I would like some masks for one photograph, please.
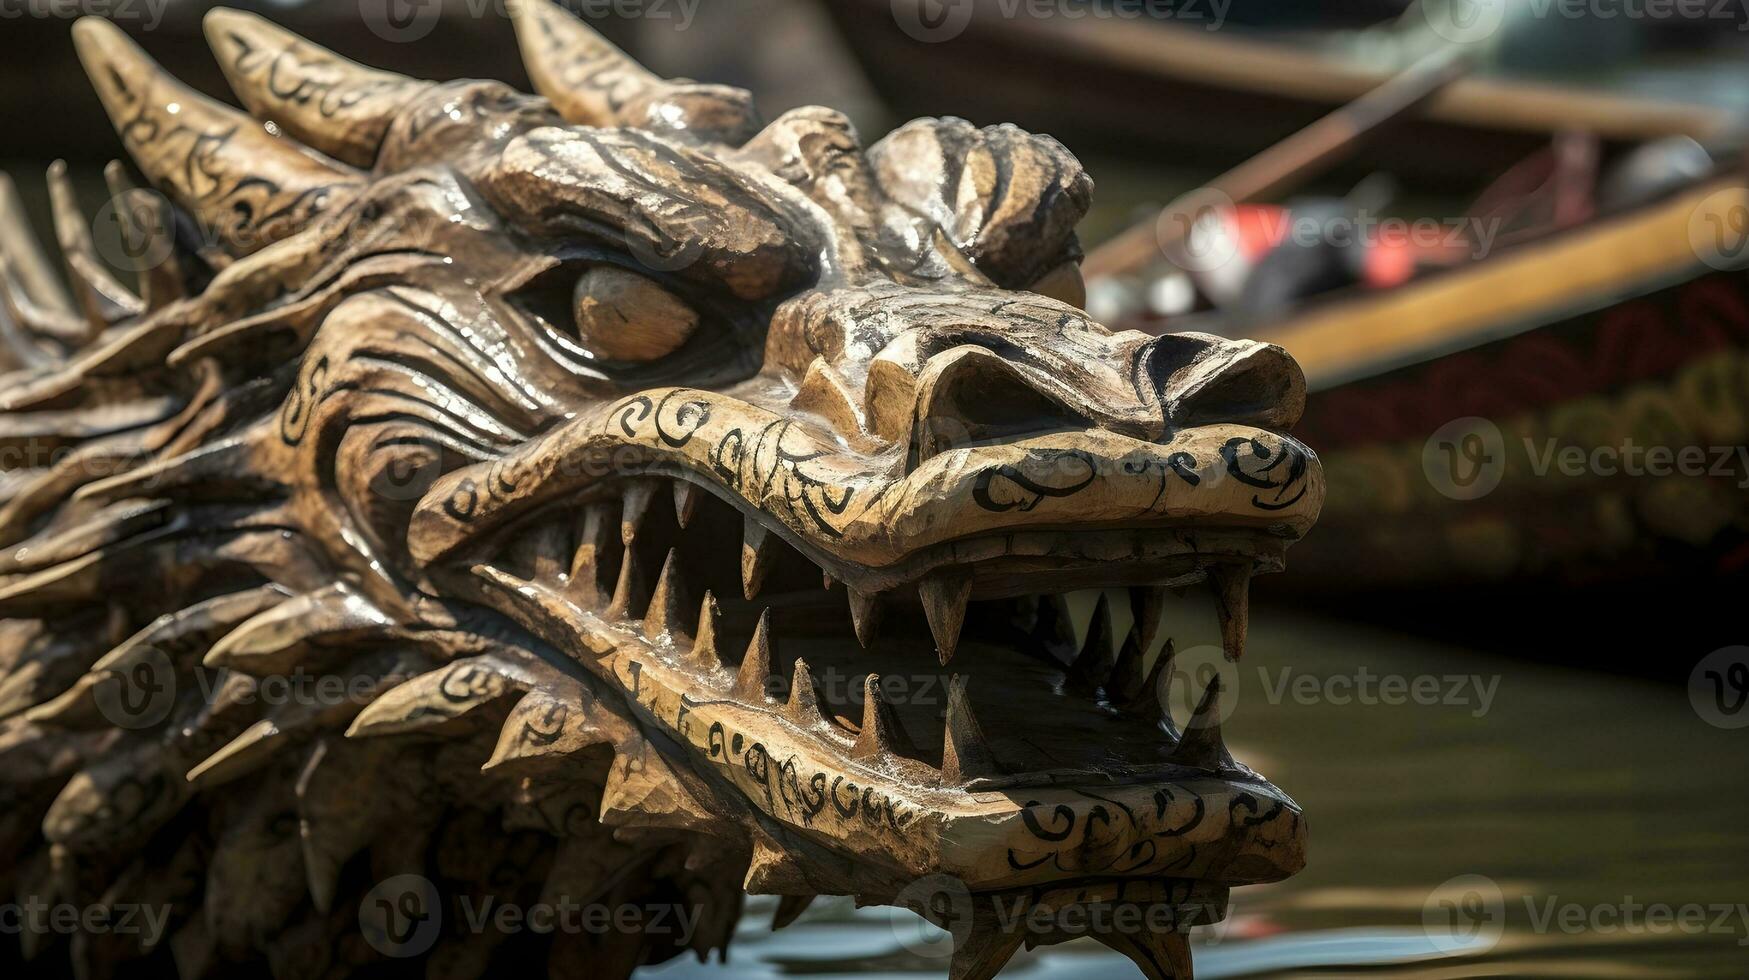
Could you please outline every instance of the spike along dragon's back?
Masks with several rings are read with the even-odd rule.
[[[91,977],[125,974],[343,976],[393,965],[458,977],[541,963],[556,976],[623,977],[638,965],[727,947],[747,893],[780,896],[779,925],[821,893],[913,908],[954,932],[953,978],[992,977],[1018,949],[1072,939],[1064,914],[1100,905],[1144,914],[1095,936],[1155,978],[1191,975],[1186,930],[1223,914],[1231,886],[1284,879],[1304,865],[1305,822],[1296,804],[1223,747],[1218,681],[1181,731],[1158,695],[1174,665],[1165,594],[1193,584],[1213,589],[1228,657],[1243,652],[1250,575],[1277,569],[1322,506],[1318,459],[1286,434],[1303,407],[1303,376],[1279,347],[1202,335],[1111,332],[1082,313],[1076,227],[1092,182],[1054,139],[951,119],[916,120],[866,148],[842,114],[810,106],[761,124],[745,91],[651,76],[555,5],[528,1],[514,15],[537,98],[490,81],[424,82],[357,66],[245,13],[214,11],[207,34],[248,116],[182,86],[107,21],[75,26],[79,53],[133,163],[109,171],[125,228],[152,258],[130,289],[107,273],[61,167],[50,173],[65,283],[26,231],[13,191],[0,202],[0,447],[0,891],[54,905],[161,912],[157,930],[74,932],[26,926],[17,955]],[[469,930],[457,902],[680,908],[691,929]],[[1102,598],[1072,617],[1067,593]]]

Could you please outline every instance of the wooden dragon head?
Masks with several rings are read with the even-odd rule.
[[[1222,746],[1218,682],[1181,733],[1156,694],[1173,652],[1158,624],[1163,591],[1207,581],[1217,597],[1229,656],[1242,652],[1250,575],[1274,569],[1317,516],[1325,489],[1316,456],[1286,435],[1305,397],[1301,373],[1280,348],[1195,334],[1111,333],[1080,310],[1076,235],[1092,184],[1059,143],[1008,127],[919,119],[865,150],[842,114],[805,107],[761,127],[745,91],[652,76],[553,4],[526,1],[514,16],[538,99],[489,81],[427,83],[357,66],[246,13],[213,12],[207,32],[251,118],[179,85],[106,21],[76,25],[78,51],[150,193],[112,167],[122,225],[152,256],[137,296],[104,271],[62,172],[52,173],[68,295],[2,200],[0,559],[0,853],[17,857],[0,884],[93,902],[155,901],[174,911],[161,945],[92,938],[71,944],[88,977],[157,955],[194,974],[263,960],[280,974],[339,972],[379,956],[360,940],[361,896],[388,875],[417,874],[443,892],[687,903],[706,911],[694,935],[555,936],[538,955],[600,976],[727,943],[745,891],[784,896],[783,919],[821,892],[907,905],[963,930],[952,975],[991,977],[1018,947],[1067,937],[996,927],[989,910],[1004,897],[1038,908],[1112,902],[1168,914],[1164,930],[1097,936],[1158,977],[1189,973],[1183,930],[1220,912],[1229,886],[1285,878],[1304,863],[1300,809]],[[505,936],[447,932],[425,953],[451,973],[481,972],[521,948]],[[1137,628],[1117,636],[1105,602],[1079,644],[1059,597],[1084,589],[1130,590]],[[919,879],[961,886],[963,915],[913,899]],[[299,679],[342,682],[345,696],[267,697]]]

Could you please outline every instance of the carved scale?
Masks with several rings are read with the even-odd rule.
[[[447,929],[420,952],[441,976],[543,962],[553,975],[625,976],[637,965],[726,947],[746,892],[781,895],[780,925],[822,893],[909,904],[955,930],[954,978],[992,977],[1017,949],[1073,938],[1053,929],[1003,927],[995,910],[1133,906],[1163,928],[1096,935],[1156,978],[1191,974],[1185,929],[1220,915],[1230,886],[1281,879],[1303,865],[1305,826],[1297,806],[1223,747],[1218,682],[1182,733],[1156,696],[1173,665],[1168,592],[1206,584],[1216,597],[1229,656],[1243,652],[1249,576],[1274,569],[1317,516],[1325,489],[1317,457],[1286,435],[1305,398],[1302,375],[1280,348],[1208,336],[1112,333],[1083,314],[1075,234],[1092,182],[1059,143],[1012,128],[919,119],[866,148],[840,113],[810,106],[762,125],[745,91],[652,76],[551,3],[524,2],[515,17],[537,98],[489,81],[427,82],[360,67],[247,14],[217,10],[206,21],[213,48],[249,116],[188,90],[105,21],[78,23],[77,48],[133,162],[109,170],[121,229],[146,257],[136,293],[106,272],[61,166],[49,172],[68,291],[26,229],[9,183],[0,193],[0,834],[5,894],[115,908],[134,903],[169,909],[166,936],[24,934],[24,957],[68,956],[86,978],[170,965],[185,975],[342,976],[383,961],[358,928],[378,882],[419,874],[444,897],[684,905],[702,914],[696,932],[528,935]],[[919,879],[957,882],[960,908],[915,899]],[[1100,597],[1087,624],[1070,615],[1067,593]]]

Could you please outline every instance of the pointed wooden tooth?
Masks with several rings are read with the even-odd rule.
[[[941,664],[946,665],[955,654],[973,584],[971,572],[963,567],[935,571],[918,583],[918,592],[934,639]]]
[[[145,308],[141,300],[115,279],[99,258],[91,237],[90,226],[79,206],[65,162],[57,160],[48,170],[48,181],[55,229],[76,303],[95,333],[122,319],[139,314]]]
[[[606,549],[613,545],[611,538],[613,531],[610,509],[606,504],[597,503],[585,506],[579,520],[576,550],[572,557],[567,594],[590,605],[598,605],[603,599],[603,563],[608,553]]]
[[[753,851],[742,889],[749,894],[768,895],[805,894],[818,891],[809,881],[802,865],[789,851],[772,840],[765,831],[752,831]]]
[[[781,897],[771,927],[772,931],[778,931],[794,923],[816,899],[817,895],[809,894],[807,895],[786,895]]]
[[[611,620],[626,620],[632,618],[634,609],[645,608],[642,602],[643,576],[637,549],[627,547],[621,565],[619,578],[612,598],[603,616]]]
[[[767,698],[771,668],[770,623],[770,609],[762,612],[737,674],[734,694],[742,702],[755,705],[764,703]]]
[[[707,590],[701,603],[697,629],[690,656],[691,662],[701,669],[712,672],[720,671],[723,667],[717,637],[720,627],[720,613],[718,605],[711,592]]]
[[[1156,930],[1104,930],[1090,933],[1094,938],[1111,949],[1132,959],[1148,980],[1193,980],[1192,956],[1186,934],[1171,928]]]
[[[868,759],[886,755],[901,755],[915,759],[920,754],[898,719],[893,707],[884,700],[879,675],[871,674],[865,678],[863,689],[863,714],[860,732],[850,754],[854,759]]]
[[[850,613],[855,634],[860,645],[866,649],[872,644],[878,631],[882,609],[879,595],[864,593],[853,587],[847,588]]]
[[[757,596],[769,571],[779,543],[774,535],[762,524],[750,515],[744,518],[744,534],[741,563],[744,597],[750,601]]]
[[[1077,642],[1070,594],[1048,594],[1041,597],[1038,612],[1039,620],[1034,632],[1053,656],[1063,663],[1072,663],[1081,648]]]
[[[683,615],[688,604],[683,574],[679,568],[679,561],[676,550],[671,548],[664,563],[644,620],[643,630],[646,637],[653,640],[665,634],[672,636],[677,645],[685,646],[692,641]]]
[[[1214,594],[1220,621],[1223,648],[1227,660],[1236,662],[1243,656],[1248,630],[1248,594],[1252,567],[1245,565],[1221,565],[1211,569],[1209,577]]]
[[[977,779],[998,776],[1000,772],[969,702],[966,692],[966,680],[955,674],[950,680],[943,753],[942,782],[944,786],[960,786]]]
[[[679,528],[685,529],[693,516],[704,491],[698,485],[687,480],[681,479],[674,482],[673,491],[676,517]]]
[[[253,724],[234,739],[186,772],[185,780],[198,790],[209,790],[256,770],[266,762],[267,758],[285,746],[288,741],[272,719],[261,719]]]
[[[1166,758],[1168,762],[1193,768],[1214,771],[1229,767],[1234,763],[1224,744],[1220,719],[1221,679],[1218,673],[1211,681],[1177,745]]]
[[[562,589],[574,558],[570,536],[570,528],[561,523],[546,523],[517,536],[510,553],[513,568],[528,571],[528,581]]]
[[[1070,687],[1085,693],[1092,693],[1106,684],[1112,675],[1114,661],[1112,652],[1114,628],[1108,595],[1101,593],[1096,602],[1086,639],[1079,654],[1067,673]]]
[[[1146,692],[1149,677],[1146,671],[1145,656],[1145,647],[1140,641],[1134,628],[1125,636],[1120,646],[1106,687],[1109,699],[1114,703],[1123,704],[1134,700]]]
[[[601,818],[603,823],[618,827],[653,828],[694,832],[706,831],[720,823],[720,817],[688,790],[685,783],[674,771],[660,750],[640,738],[622,748],[612,763],[602,795]]]
[[[1152,669],[1148,673],[1147,678],[1141,689],[1132,697],[1120,703],[1120,708],[1126,712],[1155,718],[1164,728],[1169,738],[1177,742],[1181,737],[1168,707],[1166,679],[1172,675],[1176,654],[1175,643],[1169,636],[1164,643]]]
[[[819,699],[813,675],[804,660],[797,658],[793,670],[789,698],[784,710],[785,717],[798,726],[806,728],[821,724],[825,721],[819,706]]]
[[[956,943],[949,969],[949,980],[992,980],[1010,961],[1027,935],[1026,929],[975,919],[963,942]]]
[[[622,544],[629,548],[633,543],[648,513],[656,492],[656,482],[648,479],[637,479],[629,482],[624,490],[622,501],[621,522],[621,534]]]
[[[1158,636],[1162,621],[1168,589],[1163,586],[1136,586],[1129,590],[1134,622],[1133,629],[1137,642],[1144,654],[1152,649],[1155,640]]]

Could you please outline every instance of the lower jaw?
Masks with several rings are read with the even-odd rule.
[[[726,791],[712,816],[773,842],[745,885],[752,893],[868,895],[900,890],[921,877],[945,873],[977,894],[1113,880],[1198,881],[1211,888],[1284,879],[1304,865],[1305,827],[1298,806],[1282,792],[1237,763],[1195,768],[1170,761],[1170,740],[1154,725],[1092,700],[1070,697],[1048,682],[1053,669],[1035,656],[970,640],[949,671],[915,653],[921,623],[908,630],[899,623],[869,650],[849,638],[797,637],[773,628],[763,687],[751,694],[740,684],[742,669],[722,659],[736,630],[714,628],[714,650],[701,653],[696,621],[652,608],[641,620],[611,618],[561,587],[512,580],[482,565],[465,574],[479,598],[522,621],[621,691],[642,724],[692,771],[707,773]],[[1019,763],[1031,738],[1080,748],[1062,753],[1054,770],[1045,751],[1008,771],[952,785],[943,779],[942,705],[956,678],[986,713],[1031,679],[1009,716],[1041,718],[1041,725],[993,737],[998,756]],[[814,673],[835,664],[909,682],[913,696],[888,706],[911,744],[860,753],[853,719],[862,714],[829,685],[815,691],[813,712],[796,711],[794,661],[805,658]],[[779,604],[788,619],[806,621],[816,602]],[[1091,741],[1108,751],[1086,751]]]

